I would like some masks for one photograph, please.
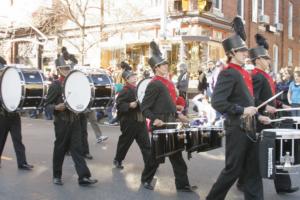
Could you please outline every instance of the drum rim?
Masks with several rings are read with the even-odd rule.
[[[85,73],[79,70],[73,69],[75,70],[71,70],[67,75],[65,78],[65,80],[63,86],[62,94],[63,96],[64,102],[68,109],[75,113],[80,113],[84,112],[88,109],[91,102],[91,97],[88,104],[84,110],[82,111],[77,111],[72,108],[66,99],[65,91],[66,87],[66,82],[68,81],[66,81],[69,76],[71,76],[71,74],[79,72],[83,74],[88,79]],[[89,79],[88,82],[90,82]],[[92,93],[91,96],[92,98]]]
[[[95,88],[100,85],[95,85],[94,81],[93,83],[92,75],[106,75],[108,77],[110,86],[111,86],[111,92],[110,96],[107,97],[110,98],[110,101],[113,101],[115,96],[115,91],[114,86],[115,88],[115,83],[113,82],[113,78],[107,73],[84,73],[87,77],[89,81],[92,86],[91,91],[91,99],[87,109],[92,109],[92,110],[96,108],[96,109],[100,107],[93,106],[96,100],[95,89]],[[106,106],[104,107],[105,109],[110,102],[108,102]]]
[[[262,135],[265,132],[272,132],[276,134],[276,137],[281,136],[283,138],[289,139],[287,138],[290,137],[291,137],[291,139],[299,138],[300,140],[300,130],[294,129],[263,129],[262,131]],[[276,130],[278,131],[273,131]]]
[[[182,130],[178,129],[156,129],[158,130],[154,130],[153,133],[154,134],[160,134],[167,133],[165,134],[170,133],[175,133]],[[182,131],[184,131],[183,129]]]
[[[19,107],[22,101],[22,95],[21,93],[21,98],[18,105],[17,106],[15,110],[12,110],[7,107],[4,102],[2,96],[2,90],[3,78],[2,78],[3,76],[6,72],[7,71],[10,69],[14,69],[18,72],[16,73],[19,73],[19,71],[17,67],[13,66],[6,66],[3,70],[2,75],[1,73],[0,86],[0,98],[1,104],[4,109],[9,112],[15,112]],[[21,83],[21,90],[23,90],[22,85]],[[21,92],[22,94],[22,91]]]

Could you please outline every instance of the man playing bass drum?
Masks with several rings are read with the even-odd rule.
[[[62,97],[64,80],[67,75],[70,71],[70,66],[59,66],[58,71],[60,74],[60,79],[53,82],[49,88],[49,89],[45,105],[48,109],[53,111],[54,115],[54,124],[55,138],[53,156],[53,183],[57,185],[63,185],[62,178],[62,167],[65,156],[69,150],[75,166],[76,171],[78,175],[78,182],[80,186],[86,186],[94,184],[98,181],[90,178],[91,174],[82,153],[82,137],[81,126],[79,116],[66,108],[64,101]]]

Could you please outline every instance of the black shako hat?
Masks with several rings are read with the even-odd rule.
[[[132,76],[137,74],[130,70],[124,70],[122,73],[122,77],[125,81],[127,80]]]
[[[159,49],[158,45],[153,41],[151,41],[150,44],[151,53],[152,55],[148,61],[148,62],[152,69],[153,69],[158,66],[164,64],[168,64],[168,60],[167,62],[166,60],[162,58],[162,54]]]
[[[224,50],[227,53],[234,51],[247,51],[248,49],[245,42],[246,38],[246,36],[243,23],[240,17],[235,17],[232,23],[232,26],[235,32],[235,34],[225,39],[222,43]]]
[[[258,46],[258,47],[253,48],[249,49],[249,56],[252,61],[257,59],[260,58],[270,59],[270,57],[268,53],[269,46],[265,38],[260,34],[256,34],[255,36],[256,42]]]

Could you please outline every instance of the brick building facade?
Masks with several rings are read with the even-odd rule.
[[[224,17],[225,19],[232,20],[238,13],[238,5],[244,5],[244,13],[242,17],[245,22],[245,27],[248,38],[247,39],[247,43],[250,48],[256,46],[254,35],[257,33],[264,35],[268,41],[269,45],[269,53],[273,60],[274,71],[277,72],[280,68],[292,65],[293,67],[300,66],[300,11],[300,0],[216,0],[213,2],[222,2]]]

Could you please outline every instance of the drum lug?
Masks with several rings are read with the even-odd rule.
[[[158,135],[153,135],[153,137],[152,137],[154,141],[157,141],[158,139]]]
[[[292,161],[292,157],[290,156],[290,152],[286,152],[286,154],[283,159],[284,161],[284,168],[290,168],[291,166]]]

